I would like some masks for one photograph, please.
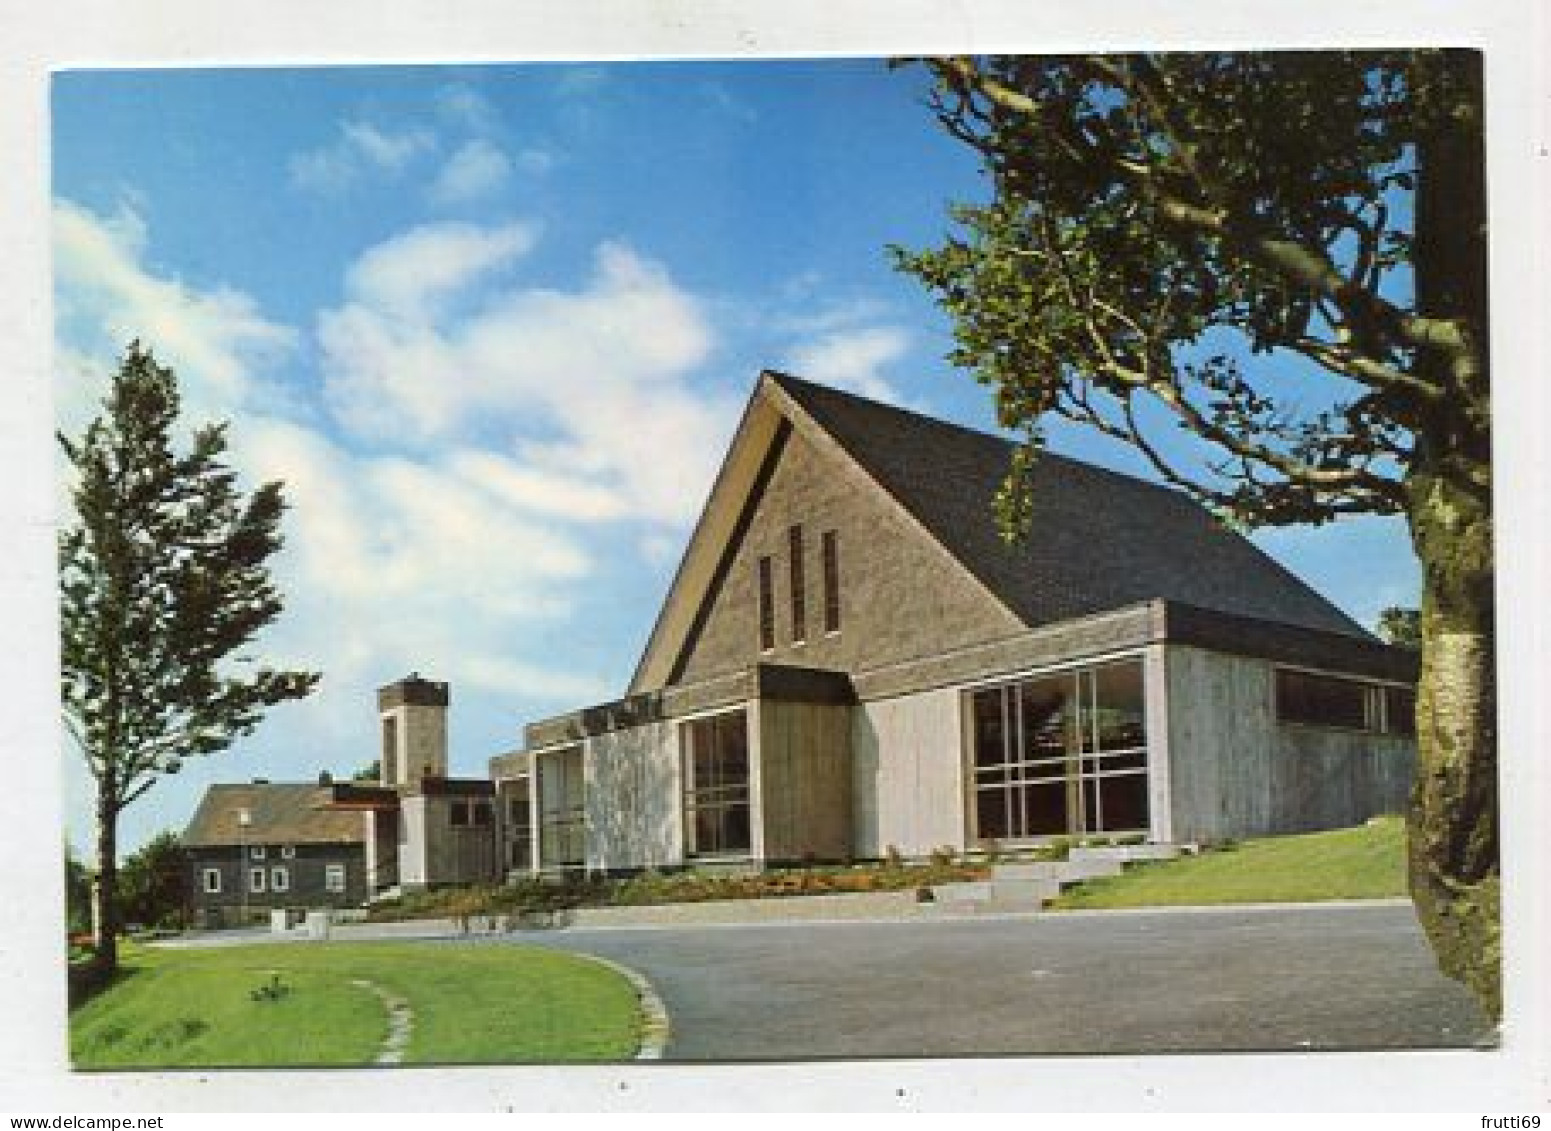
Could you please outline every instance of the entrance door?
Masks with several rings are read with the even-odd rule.
[[[1022,840],[1064,835],[1144,832],[1148,829],[1146,758],[1141,663],[1138,659],[1025,680],[973,692],[971,699],[975,839],[982,841]]]

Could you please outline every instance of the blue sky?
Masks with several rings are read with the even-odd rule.
[[[64,72],[52,96],[57,414],[66,431],[81,427],[126,341],[138,335],[180,373],[191,419],[233,418],[234,459],[247,476],[286,480],[289,542],[276,565],[290,608],[262,642],[270,659],[321,669],[326,678],[311,700],[277,709],[254,736],[160,784],[124,816],[125,845],[184,823],[207,783],[261,776],[282,780],[353,771],[376,756],[374,688],[412,670],[452,682],[452,769],[481,774],[488,756],[517,746],[523,722],[622,692],[737,416],[760,368],[768,365],[989,429],[990,394],[945,363],[949,327],[917,283],[890,268],[885,245],[931,245],[946,232],[945,204],[984,193],[972,154],[940,132],[921,102],[920,75],[864,61]],[[1256,535],[1258,543],[1366,624],[1388,604],[1415,603],[1416,572],[1399,523],[1369,520]],[[1091,436],[1053,428],[1052,448],[1140,474],[1138,459]],[[87,789],[75,752],[66,750],[71,842],[88,844]]]

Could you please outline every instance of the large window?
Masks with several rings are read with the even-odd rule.
[[[973,692],[970,700],[976,836],[982,840],[1024,839],[1045,836],[1147,831],[1149,821],[1142,664],[1138,661],[1126,661],[1090,669],[1027,680]]]
[[[1415,736],[1415,691],[1408,687],[1376,684],[1352,678],[1279,667],[1275,674],[1275,704],[1277,720],[1284,723],[1410,736]]]
[[[747,855],[751,850],[748,741],[745,711],[741,710],[685,723],[680,728],[684,759],[686,851],[691,856]]]
[[[585,804],[582,747],[573,747],[540,756],[537,761],[540,819],[540,861],[543,866],[582,866],[585,862]]]

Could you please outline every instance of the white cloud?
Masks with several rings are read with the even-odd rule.
[[[435,314],[442,301],[460,292],[488,274],[509,265],[532,249],[536,236],[531,226],[515,223],[486,228],[457,222],[422,226],[369,248],[346,272],[346,288],[353,302],[400,317],[421,319]]]
[[[451,301],[429,305],[375,280],[404,278],[413,259],[404,249],[442,247],[436,235],[420,228],[367,252],[353,269],[349,303],[321,315],[318,328],[328,399],[342,422],[358,436],[428,447],[456,437],[472,424],[512,435],[529,472],[505,486],[532,500],[543,475],[579,485],[564,505],[578,505],[583,513],[625,505],[643,521],[682,524],[695,515],[737,413],[737,398],[707,397],[691,389],[685,378],[709,356],[713,337],[697,301],[674,284],[665,270],[619,242],[598,247],[591,276],[575,291],[513,286],[484,288],[476,302],[469,292],[481,272],[446,271],[442,299],[464,298],[462,314]],[[497,229],[462,230],[459,247],[483,248],[495,241]],[[485,263],[472,253],[458,263]]]
[[[460,147],[441,170],[429,190],[430,200],[438,205],[447,206],[467,203],[485,198],[500,190],[511,178],[512,162],[498,147],[483,139],[475,139]]]
[[[218,404],[222,415],[237,415],[230,456],[247,483],[280,479],[288,502],[284,545],[274,565],[287,610],[257,643],[256,654],[266,661],[323,669],[325,691],[296,709],[309,741],[326,744],[364,733],[370,746],[370,689],[392,674],[419,668],[487,692],[562,705],[606,692],[595,675],[570,673],[533,642],[564,632],[583,585],[597,566],[584,538],[595,524],[629,516],[629,498],[613,486],[531,464],[513,444],[498,452],[464,438],[440,451],[361,450],[337,435],[287,418],[267,388],[265,360],[292,352],[295,333],[266,319],[253,301],[226,287],[204,292],[146,267],[148,234],[141,216],[130,209],[104,218],[62,201],[55,213],[60,337],[56,352],[66,410],[85,412],[85,384],[103,384],[121,345],[104,350],[134,329],[177,369],[194,418]],[[442,311],[441,300],[524,253],[532,236],[520,226],[470,232],[446,225],[381,245],[357,263],[346,290],[378,319],[427,322]],[[306,756],[330,760],[338,754],[330,745]]]
[[[400,174],[416,156],[435,150],[437,143],[435,135],[426,130],[418,129],[390,132],[368,123],[349,121],[339,123],[339,137],[331,144],[294,155],[288,164],[292,187],[325,195],[336,195],[348,188],[366,172]]]
[[[819,382],[841,387],[871,398],[898,404],[902,399],[898,391],[880,372],[884,367],[906,355],[910,341],[908,331],[895,327],[881,326],[827,333],[790,351],[788,363],[795,374]]]
[[[63,199],[53,210],[54,275],[59,322],[71,334],[60,355],[70,368],[61,374],[61,403],[74,412],[80,399],[75,380],[105,373],[102,362],[82,367],[79,358],[117,359],[130,341],[137,338],[178,373],[189,416],[194,419],[228,416],[254,399],[254,375],[291,356],[299,341],[294,329],[267,319],[250,296],[225,284],[203,291],[176,279],[156,276],[144,264],[147,234],[142,216],[127,207],[107,218]]]
[[[496,126],[496,115],[488,99],[476,89],[465,83],[453,83],[439,88],[433,96],[437,110],[448,120],[475,133],[489,133]]]

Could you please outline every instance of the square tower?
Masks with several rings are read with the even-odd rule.
[[[378,696],[382,740],[380,770],[380,784],[391,787],[418,786],[426,777],[443,778],[447,776],[447,710],[449,702],[448,683],[423,679],[417,672],[379,689]]]

